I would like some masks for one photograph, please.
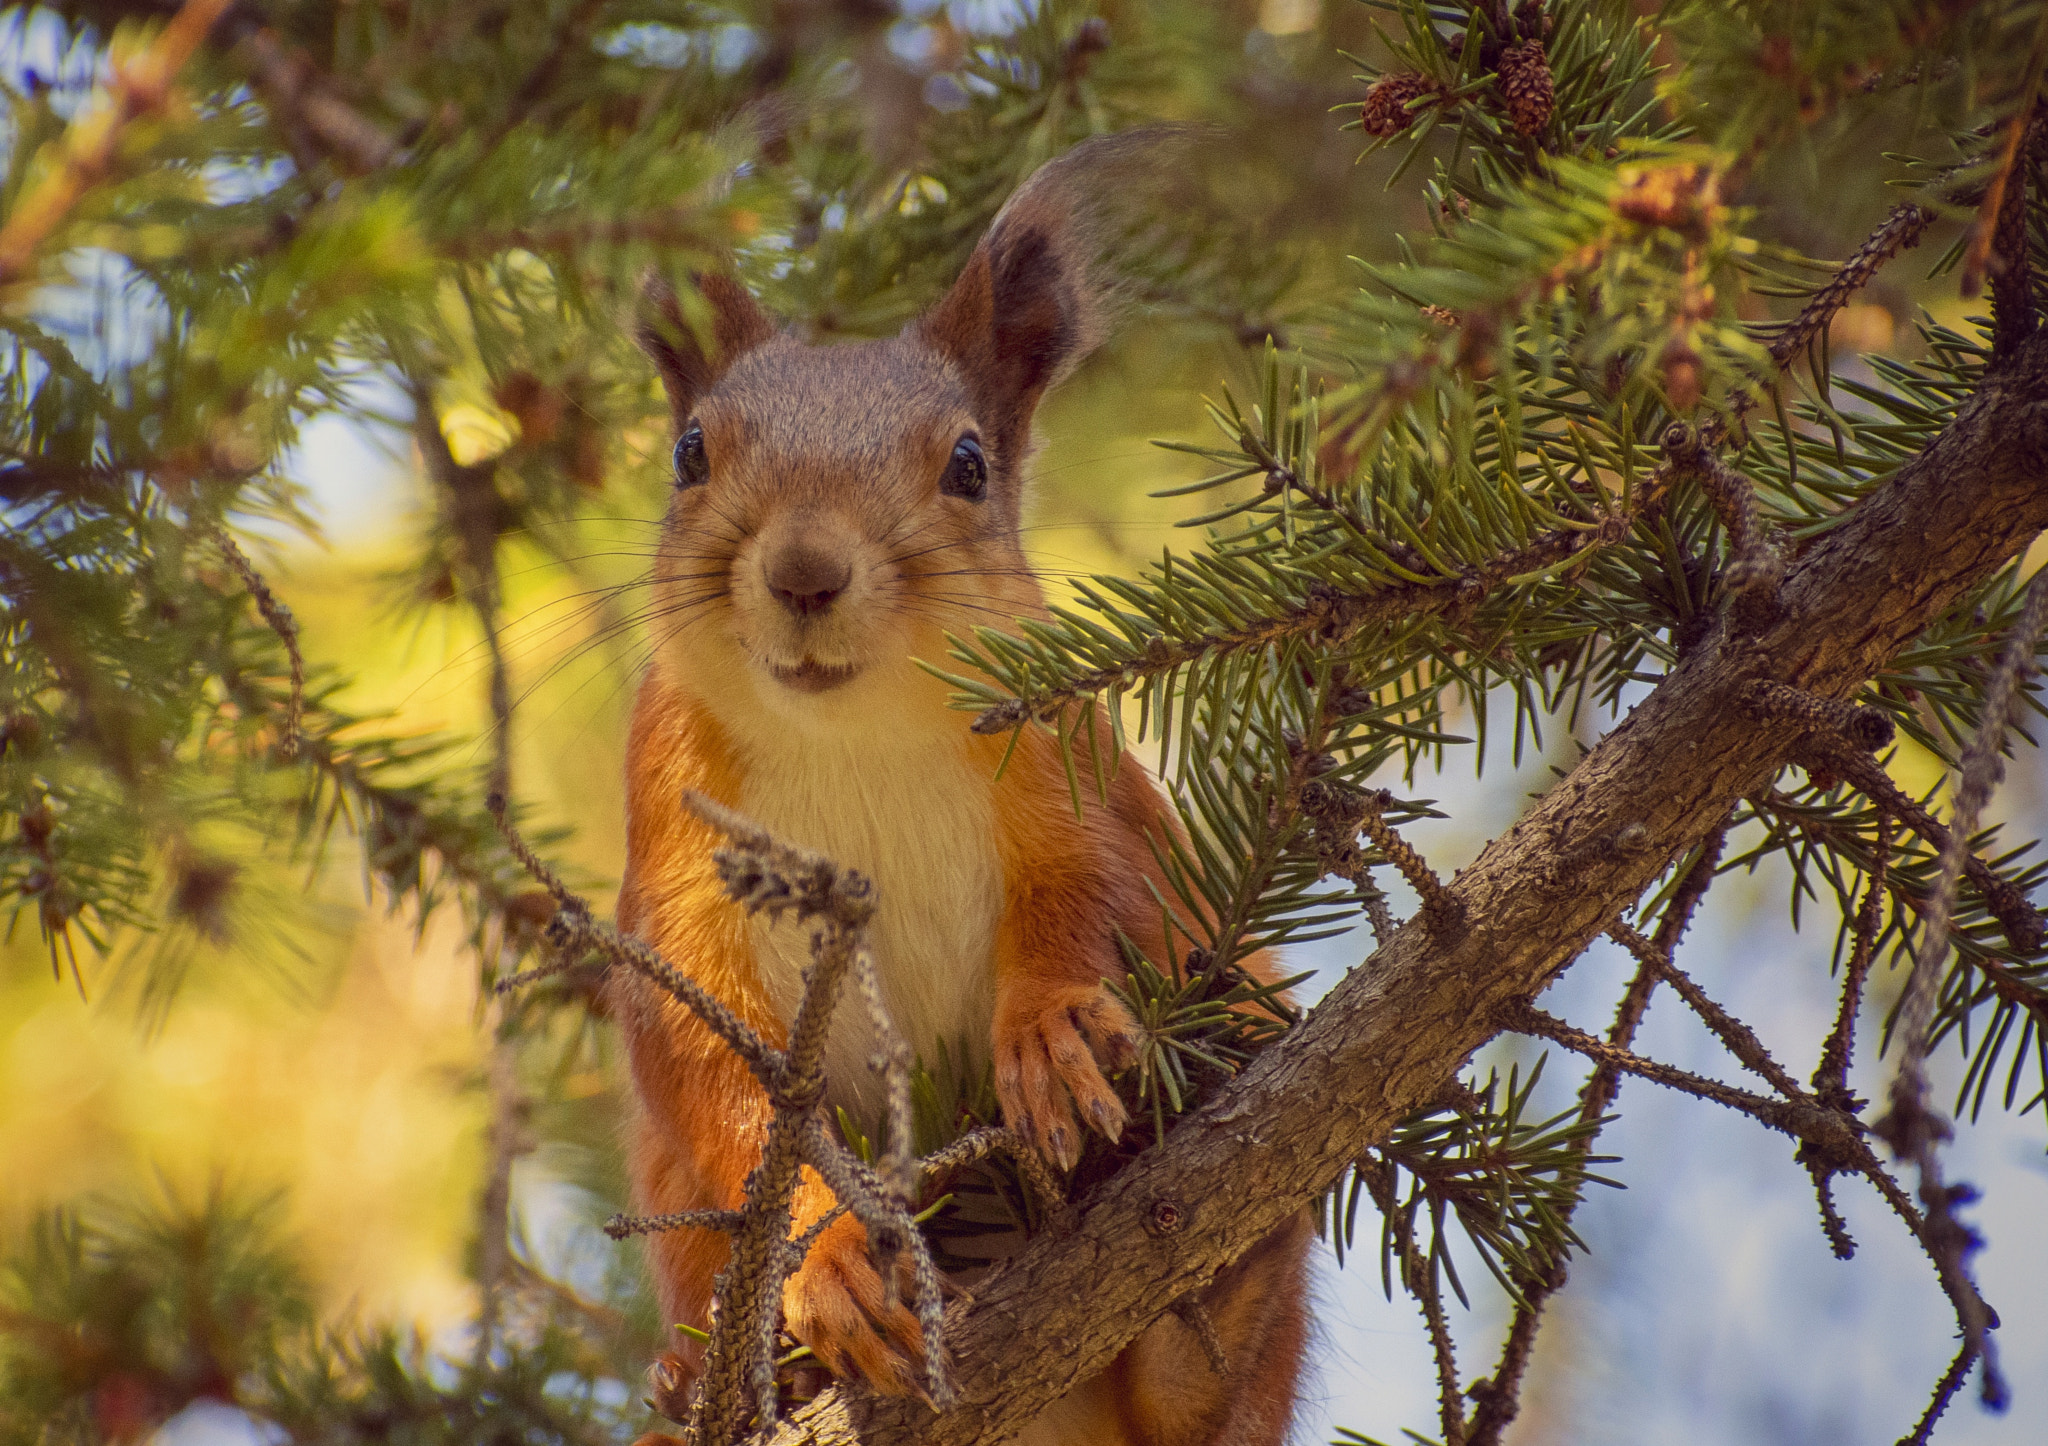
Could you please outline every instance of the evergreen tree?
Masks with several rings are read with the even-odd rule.
[[[608,929],[548,860],[569,845],[521,805],[507,595],[513,567],[553,567],[599,593],[601,634],[660,625],[589,567],[607,516],[658,508],[669,438],[629,321],[643,283],[733,262],[770,308],[813,337],[889,332],[933,300],[1018,180],[1084,136],[1158,118],[1220,120],[1215,176],[1161,192],[1125,247],[1131,295],[1161,322],[1242,344],[1252,384],[1216,394],[1190,541],[1131,575],[1083,579],[1051,624],[984,628],[946,659],[966,728],[1055,732],[1079,798],[1113,749],[1147,749],[1188,829],[1167,851],[1182,950],[1132,963],[1125,994],[1149,1041],[1122,1085],[1144,1130],[1084,1166],[1078,1214],[945,1063],[910,1070],[890,1121],[843,1121],[848,1197],[886,1222],[915,1211],[940,1257],[960,1220],[934,1182],[1007,1199],[1040,1237],[947,1322],[946,1413],[824,1389],[733,1301],[729,1366],[750,1394],[699,1439],[986,1441],[1030,1416],[1289,1214],[1313,1202],[1336,1249],[1357,1250],[1363,1204],[1379,1213],[1382,1272],[1417,1301],[1438,1360],[1443,1442],[1497,1442],[1509,1425],[1544,1309],[1583,1243],[1572,1227],[1624,1075],[1686,1091],[1789,1136],[1837,1254],[1854,1250],[1832,1198],[1845,1175],[1872,1186],[1924,1248],[1955,1312],[1961,1348],[1908,1439],[1919,1441],[1969,1380],[1994,1410],[2007,1398],[1962,1185],[1943,1175],[1952,1114],[2033,1109],[2048,1091],[2048,982],[2036,863],[1982,815],[2031,710],[2048,575],[2025,560],[2048,520],[2042,88],[2048,8],[2036,0],[1677,3],[1645,17],[1621,0],[1406,0],[1331,11],[1045,1],[991,14],[867,3],[284,4],[191,0],[5,10],[8,161],[0,185],[2,683],[0,888],[82,988],[117,938],[152,934],[128,985],[159,1019],[192,973],[258,953],[292,902],[266,879],[350,849],[393,909],[461,912],[490,998],[490,1157],[474,1255],[480,1315],[459,1359],[393,1330],[324,1325],[255,1203],[233,1197],[54,1212],[13,1251],[0,1297],[0,1431],[18,1441],[135,1439],[195,1399],[227,1399],[296,1440],[615,1441],[649,1425],[639,1374],[661,1339],[623,1264],[602,1300],[546,1276],[510,1230],[511,1161],[546,1135],[606,1130],[549,1091],[587,1050],[602,970],[666,967]],[[290,457],[309,423],[340,414],[408,427],[436,504],[403,580],[413,606],[472,617],[488,659],[489,748],[408,734],[345,707],[346,672],[307,667],[268,540],[309,526]],[[1676,960],[1717,875],[1777,855],[1805,927],[1830,930],[1842,1007],[1808,1065],[1781,1063]],[[1516,747],[1627,713],[1508,832],[1447,883],[1400,833],[1432,805],[1393,791],[1504,725]],[[1920,244],[1988,318],[1923,328],[1923,356],[1836,377],[1830,326],[1888,261]],[[732,821],[737,899],[824,919],[818,976],[853,967],[860,920],[823,869]],[[1391,257],[1350,274],[1319,157],[1385,150],[1392,192],[1421,202]],[[1239,960],[1367,921],[1360,966],[1307,1017],[1250,984]],[[1858,248],[1806,255],[1831,223],[1775,204],[1787,174],[1849,136],[1851,213],[1903,196]],[[1455,1233],[1515,1303],[1498,1366],[1468,1381],[1445,1323]],[[1666,985],[1758,1080],[1743,1090],[1640,1056],[1634,1029]],[[1603,1036],[1544,1013],[1532,998],[1603,934],[1640,962]],[[1540,1119],[1531,1076],[1464,1077],[1470,1053],[1505,1029],[1586,1064],[1578,1108]],[[1917,798],[1886,770],[1900,739],[1944,763],[1952,786]],[[1848,1061],[1881,1049],[1896,1063],[1886,1100],[1852,1097]],[[1933,1100],[1925,1061],[1944,1045],[1968,1058],[1960,1096]],[[1863,997],[1881,967],[1904,982],[1881,1022]],[[620,1220],[632,1232],[746,1223]]]

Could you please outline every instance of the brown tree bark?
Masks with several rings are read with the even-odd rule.
[[[1740,635],[1727,616],[1577,767],[1448,886],[1463,922],[1431,910],[1410,921],[1227,1090],[1091,1196],[1072,1232],[1043,1239],[985,1282],[949,1327],[960,1401],[940,1418],[920,1404],[828,1392],[761,1440],[784,1446],[806,1443],[951,1446],[998,1442],[1113,1356],[1162,1313],[1326,1189],[1359,1154],[1432,1099],[1474,1050],[1498,1032],[1497,1010],[1538,994],[1676,859],[1786,762],[1801,734],[1796,725],[1754,722],[1736,702],[1744,683],[1769,678],[1829,697],[1847,697],[1966,592],[2018,555],[2048,522],[2048,340],[2037,336],[1985,384],[1929,449],[1912,459],[1789,567],[1774,618],[1752,636]]]

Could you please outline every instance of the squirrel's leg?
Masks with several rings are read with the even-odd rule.
[[[1307,1335],[1307,1252],[1314,1233],[1307,1212],[1294,1216],[1192,1297],[1223,1350],[1225,1372],[1218,1374],[1192,1324],[1175,1313],[1164,1316],[1121,1353],[1110,1373],[1119,1383],[1120,1412],[1127,1434],[1142,1446],[1283,1446],[1291,1422]]]
[[[1143,840],[1125,836],[1116,818],[1086,798],[1082,816],[1074,814],[1055,743],[1034,732],[1025,734],[999,786],[997,810],[1006,894],[997,940],[995,1013],[992,1032],[996,1092],[1006,1121],[1064,1169],[1078,1160],[1084,1128],[1114,1139],[1122,1132],[1126,1112],[1104,1076],[1129,1066],[1136,1058],[1137,1028],[1128,1011],[1102,984],[1126,973],[1116,941],[1117,924],[1149,903],[1129,850],[1145,848]]]
[[[626,1021],[635,1084],[642,1106],[630,1159],[637,1207],[648,1214],[742,1207],[747,1176],[760,1161],[772,1113],[766,1094],[742,1061],[688,1012],[639,985]],[[918,1324],[905,1303],[912,1295],[907,1270],[891,1303],[868,1256],[865,1232],[851,1216],[843,1216],[825,1230],[783,1286],[784,1325],[836,1375],[860,1375],[881,1391],[913,1394],[921,1385]],[[648,1237],[649,1256],[666,1324],[708,1331],[715,1277],[730,1255],[726,1235],[687,1228]],[[689,1391],[702,1367],[703,1347],[691,1338],[679,1338],[653,1370],[656,1405],[674,1420],[687,1415]],[[792,1236],[801,1234],[837,1204],[832,1192],[806,1167],[793,1200]]]

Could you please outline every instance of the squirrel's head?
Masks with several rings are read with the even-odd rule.
[[[908,691],[938,699],[944,690],[909,661],[945,658],[944,637],[1037,611],[1042,601],[1017,539],[1032,415],[1040,398],[1099,342],[1104,327],[1103,222],[1087,196],[1146,142],[1114,136],[1086,144],[1036,173],[1003,209],[942,301],[896,338],[815,347],[781,334],[738,281],[719,274],[696,278],[697,315],[687,316],[672,289],[650,285],[641,338],[662,376],[675,418],[674,493],[656,567],[653,616],[659,665],[720,712],[761,708],[795,725],[901,727]]]

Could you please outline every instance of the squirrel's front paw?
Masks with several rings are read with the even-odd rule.
[[[836,1377],[859,1377],[881,1393],[916,1396],[923,1393],[922,1339],[917,1319],[908,1307],[914,1289],[906,1260],[894,1301],[885,1299],[884,1282],[869,1259],[865,1232],[856,1220],[846,1215],[827,1228],[783,1287],[783,1304],[786,1330],[810,1349]]]
[[[1005,1121],[1063,1169],[1071,1167],[1080,1155],[1080,1120],[1112,1141],[1119,1139],[1127,1114],[1105,1077],[1136,1062],[1140,1030],[1123,1005],[1100,984],[1063,986],[1029,995],[1020,990],[999,1004],[994,1029],[995,1085]]]

